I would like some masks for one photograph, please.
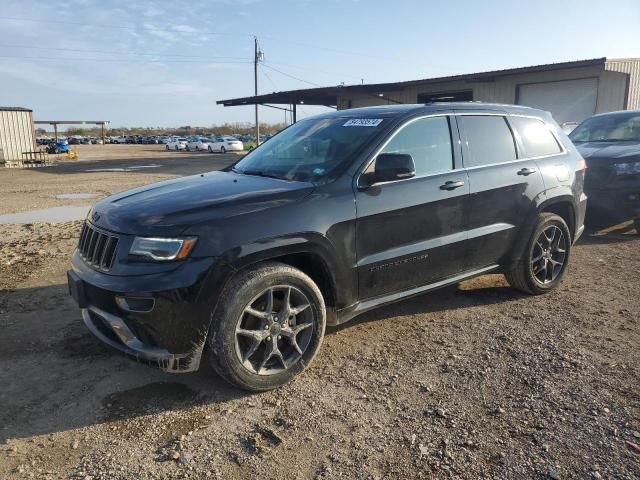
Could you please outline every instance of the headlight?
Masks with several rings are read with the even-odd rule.
[[[168,261],[184,259],[189,255],[196,243],[197,239],[193,237],[183,238],[155,238],[135,237],[129,252],[130,256],[144,257],[156,261]]]
[[[614,164],[614,169],[617,175],[627,175],[640,174],[640,162],[633,163],[620,163]]]

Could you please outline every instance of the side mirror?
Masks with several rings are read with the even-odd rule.
[[[416,173],[414,160],[410,154],[392,153],[382,153],[377,156],[375,162],[375,171],[367,175],[366,182],[367,185],[372,185],[376,183],[386,182],[410,178],[414,177]]]

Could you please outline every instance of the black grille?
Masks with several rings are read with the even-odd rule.
[[[118,241],[118,237],[106,233],[98,230],[86,222],[82,228],[78,245],[78,253],[87,263],[102,270],[108,271],[113,264],[116,256]]]

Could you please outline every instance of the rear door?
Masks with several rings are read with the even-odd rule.
[[[457,118],[460,126],[463,149],[463,163],[468,174],[470,187],[470,201],[468,234],[470,247],[468,268],[472,270],[501,263],[510,250],[516,236],[532,209],[536,208],[536,197],[544,192],[544,184],[535,160],[523,157],[505,113],[486,112],[486,113],[460,114]]]
[[[357,219],[356,224],[356,239],[359,297],[364,299],[399,291],[426,284],[451,276],[463,270],[466,253],[466,221],[469,189],[466,172],[460,168],[460,151],[455,121],[448,114],[414,119],[404,124],[378,153],[406,153],[412,155],[416,165],[416,177],[376,185],[356,192]],[[375,167],[375,159],[365,171],[372,171]]]

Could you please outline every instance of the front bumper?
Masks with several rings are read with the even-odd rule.
[[[203,343],[191,352],[183,354],[173,354],[165,349],[148,345],[142,342],[131,330],[122,318],[106,312],[96,307],[91,306],[81,309],[83,321],[92,334],[104,343],[141,362],[152,364],[167,372],[192,372],[198,369],[203,348]]]
[[[216,258],[189,259],[172,271],[143,275],[112,275],[92,269],[76,253],[72,260],[72,269],[68,271],[69,292],[80,306],[84,322],[89,330],[101,341],[135,359],[169,372],[190,372],[198,369],[208,332],[212,312],[219,294],[232,270]]]
[[[591,219],[604,220],[620,222],[632,219],[640,218],[640,185],[636,188],[612,189],[603,189],[593,190],[589,192],[588,214]]]

